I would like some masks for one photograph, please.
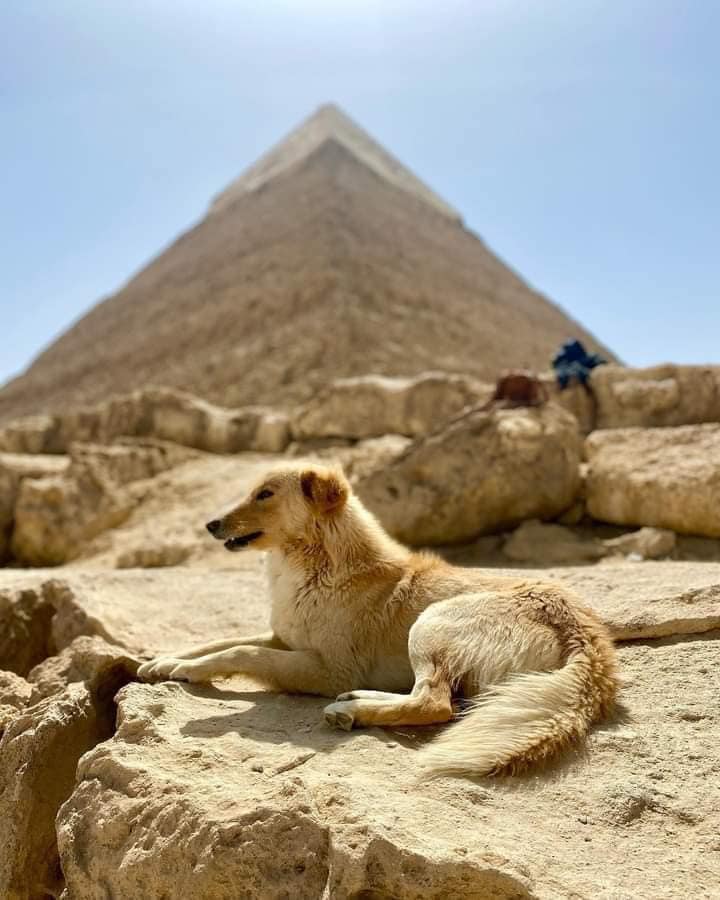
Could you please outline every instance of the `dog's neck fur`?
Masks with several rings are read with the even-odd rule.
[[[333,583],[343,583],[362,573],[372,572],[379,576],[386,572],[389,578],[403,570],[411,552],[390,537],[357,497],[351,495],[340,511],[315,519],[305,535],[289,538],[278,550],[292,568],[300,569]]]

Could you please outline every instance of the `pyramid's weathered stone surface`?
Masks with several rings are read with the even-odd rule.
[[[384,180],[415,196],[451,218],[460,222],[460,214],[456,211],[374,140],[334,104],[325,104],[293,131],[277,146],[255,163],[242,175],[213,200],[211,211],[220,211],[238,200],[245,194],[256,190],[309,155],[320,146],[330,140],[340,144]]]
[[[281,408],[309,398],[333,378],[368,374],[411,376],[431,369],[465,373],[492,382],[500,369],[519,365],[544,369],[560,342],[574,335],[607,356],[613,356],[561,310],[531,288],[461,224],[456,214],[337,110],[323,110],[219,197],[206,217],[178,239],[113,296],[101,302],[39,356],[27,372],[0,391],[0,420],[74,407],[151,384],[184,389],[228,408],[266,403]]]

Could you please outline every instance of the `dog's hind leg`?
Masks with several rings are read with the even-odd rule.
[[[340,701],[359,699],[382,701],[401,701],[407,698],[407,694],[396,693],[371,690],[355,690],[338,695],[336,699]]]
[[[355,690],[338,696],[336,702],[325,708],[325,718],[328,724],[347,729],[357,726],[397,726],[424,725],[449,721],[453,717],[452,698],[452,687],[447,668],[439,662],[446,657],[442,625],[421,615],[410,631],[408,649],[410,661],[415,677],[414,686],[410,695],[367,690]]]
[[[397,726],[424,725],[449,721],[453,715],[451,700],[451,684],[430,662],[415,667],[416,679],[412,692],[408,695],[370,691],[354,691],[340,695],[336,701],[325,708],[325,718],[328,724],[349,730],[354,726]]]

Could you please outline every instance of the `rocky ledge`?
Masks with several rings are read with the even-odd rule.
[[[4,573],[0,612],[4,629],[24,630],[31,653],[4,656],[0,665],[16,672],[0,677],[0,815],[9,835],[0,851],[0,896],[13,900],[60,895],[67,900],[152,897],[215,898],[549,898],[712,897],[720,870],[716,815],[720,800],[720,748],[714,736],[718,726],[720,606],[720,565],[660,562],[618,563],[541,571],[577,587],[608,622],[619,640],[625,686],[618,716],[594,731],[588,746],[551,769],[520,780],[418,782],[413,752],[434,735],[434,729],[371,730],[340,734],[326,728],[321,715],[323,699],[275,694],[270,687],[236,679],[203,686],[136,684],[134,674],[138,657],[262,626],[268,620],[259,558],[241,570],[166,569],[154,571]]]

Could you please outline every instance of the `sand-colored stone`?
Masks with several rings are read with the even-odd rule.
[[[0,855],[0,895],[5,900],[38,900],[42,897],[56,896],[63,882],[58,860],[54,818],[60,805],[72,790],[77,762],[82,754],[113,733],[112,709],[100,710],[94,702],[90,692],[82,683],[75,683],[59,694],[26,709],[10,720],[0,740],[0,819],[3,823],[3,846]]]
[[[698,563],[665,561],[621,562],[610,561],[595,566],[551,568],[537,571],[537,575],[561,580],[569,584],[593,608],[608,625],[616,640],[646,639],[705,632],[720,628],[720,565],[716,563]]]
[[[394,378],[372,375],[336,380],[295,411],[291,424],[293,436],[298,440],[331,437],[349,438],[358,440],[392,434],[414,437],[430,434],[468,407],[484,404],[493,393],[493,386],[480,383],[470,378],[439,372],[425,372],[413,378]]]
[[[3,425],[0,431],[0,451],[13,454],[28,454],[37,455],[61,451],[47,449],[53,442],[50,437],[56,430],[56,417],[49,415],[36,415],[34,416],[21,416]]]
[[[531,518],[554,518],[573,504],[580,486],[579,470],[581,443],[576,418],[552,403],[540,408],[475,410],[454,420],[439,432],[417,440],[389,465],[372,473],[357,485],[358,494],[393,535],[410,544],[445,544],[469,540],[483,533],[500,530]]]
[[[30,703],[36,703],[45,698],[63,693],[68,685],[82,683],[100,703],[110,703],[116,690],[135,676],[138,666],[138,660],[116,644],[109,644],[99,636],[81,636],[74,639],[55,655],[49,656],[33,668],[26,678],[32,689]]]
[[[32,685],[22,677],[11,671],[0,670],[0,738],[11,719],[27,706],[30,701],[32,690]]]
[[[677,545],[677,540],[674,532],[664,529],[646,527],[603,541],[604,547],[611,552],[635,556],[645,559],[656,559],[670,556],[674,551]]]
[[[69,899],[104,900],[107,877],[117,898],[168,896],[194,900],[238,897],[259,898],[514,898],[611,900],[628,897],[711,898],[720,873],[717,810],[720,801],[717,693],[720,688],[715,641],[700,639],[666,645],[631,645],[619,651],[626,684],[620,717],[594,730],[585,755],[570,756],[557,770],[515,782],[447,780],[418,785],[414,764],[416,749],[432,736],[433,729],[370,730],[338,735],[321,724],[323,699],[267,694],[239,681],[194,688],[173,684],[133,685],[120,692],[118,733],[81,759],[76,787],[58,816],[58,839]]]
[[[109,444],[121,437],[153,438],[215,453],[231,453],[256,450],[270,453],[284,450],[290,439],[288,416],[280,411],[258,406],[230,409],[219,407],[189,393],[165,388],[150,387],[124,395],[114,395],[95,406],[75,408],[52,416],[32,417],[12,422],[0,429],[0,448],[19,453],[36,453],[53,454],[69,452],[72,445],[79,442]]]
[[[381,437],[365,439],[345,446],[334,445],[313,450],[305,449],[304,456],[310,455],[314,458],[334,464],[339,463],[347,476],[354,485],[374,471],[388,465],[402,454],[411,443],[411,439],[398,434],[387,434]]]
[[[51,624],[54,608],[43,594],[42,579],[28,580],[0,570],[0,668],[24,676],[53,650],[51,635]]]
[[[58,656],[50,657],[32,669],[21,695],[26,704],[8,719],[0,740],[0,820],[3,824],[3,846],[0,852],[0,896],[5,900],[34,900],[57,895],[64,883],[58,860],[55,818],[59,807],[73,789],[77,763],[81,755],[112,735],[115,721],[114,695],[135,673],[138,664],[116,647],[111,647],[98,638],[80,638]],[[31,696],[24,698],[27,687],[31,688]]]
[[[122,569],[135,568],[157,568],[180,565],[187,560],[192,551],[190,546],[177,543],[164,542],[146,546],[141,546],[124,551],[117,556],[116,567]]]
[[[58,565],[78,555],[86,542],[101,532],[122,522],[130,513],[137,501],[133,492],[122,489],[128,483],[149,478],[189,458],[189,451],[172,444],[148,441],[128,442],[107,447],[85,444],[72,444],[70,450],[70,465],[63,473],[39,478],[26,478],[21,480],[15,505],[11,546],[12,556],[27,565]]]
[[[204,455],[167,471],[154,479],[137,483],[131,487],[137,502],[128,516],[122,523],[86,542],[81,557],[70,562],[70,566],[97,569],[115,569],[119,564],[145,558],[163,561],[168,545],[182,547],[188,555],[182,564],[186,566],[218,566],[232,569],[246,567],[250,558],[243,554],[229,554],[207,534],[205,523],[236,502],[245,497],[257,479],[280,460],[275,455],[243,453],[236,456]]]
[[[268,595],[265,582],[264,559],[257,553],[243,569],[174,568],[104,572],[69,571],[61,577],[39,577],[39,590],[53,609],[52,644],[63,649],[80,635],[96,635],[134,655],[157,654],[232,635],[254,633],[267,628],[269,620]],[[720,627],[720,564],[659,561],[615,562],[592,566],[558,566],[547,568],[495,569],[510,575],[565,580],[608,623],[616,639],[638,639],[704,632]]]
[[[60,474],[68,468],[69,460],[65,457],[45,455],[30,455],[10,453],[0,453],[0,564],[5,561],[9,553],[15,506],[21,482],[26,478],[38,478]]]
[[[558,384],[554,372],[540,376],[551,401],[561,406],[576,417],[582,433],[587,434],[596,428],[597,409],[597,404],[593,393],[584,386],[579,384],[573,383],[561,390]]]
[[[21,900],[65,887],[64,900],[106,899],[109,884],[118,900],[146,897],[219,898],[363,898],[504,897],[567,898],[704,897],[717,874],[718,749],[716,740],[717,638],[720,627],[720,563],[608,562],[495,571],[564,580],[593,606],[618,638],[642,641],[620,649],[626,711],[592,735],[586,756],[572,756],[557,770],[512,783],[451,781],[416,786],[413,753],[432,733],[424,730],[332,732],[323,724],[321,698],[276,696],[260,685],[239,678],[206,687],[132,685],[121,690],[117,735],[113,737],[115,688],[131,679],[138,658],[267,627],[269,611],[262,553],[229,554],[205,534],[204,521],[247,491],[273,459],[248,453],[238,457],[199,456],[146,482],[153,486],[123,524],[89,542],[81,559],[55,570],[0,570],[5,621],[26,627],[23,636],[0,646],[35,648],[28,677],[7,715],[0,760],[0,813],[14,836],[0,845],[0,897]],[[175,541],[192,551],[181,566],[107,571],[128,549],[159,548]],[[373,455],[359,444],[359,463]]]
[[[596,427],[600,429],[639,427],[677,426],[720,421],[720,366],[699,366],[667,364],[643,369],[631,369],[614,365],[601,366],[592,371],[591,384],[597,404]]]
[[[589,463],[586,488],[588,513],[595,519],[620,525],[649,526],[708,537],[720,537],[720,423],[689,426],[645,429],[620,429],[594,432],[585,441],[585,451]]]
[[[712,871],[715,805],[707,774],[720,768],[717,743],[710,739],[717,677],[715,632],[720,626],[720,565],[661,562],[618,563],[521,571],[523,577],[560,578],[577,590],[622,639],[712,632],[684,643],[620,650],[631,720],[604,726],[592,737],[587,758],[572,759],[559,778],[543,775],[512,785],[455,781],[414,788],[413,751],[428,735],[421,730],[373,731],[339,735],[323,725],[321,698],[279,696],[239,679],[209,687],[135,685],[122,690],[117,735],[110,741],[113,687],[130,679],[138,658],[221,637],[264,629],[269,615],[262,554],[220,554],[237,566],[96,572],[67,568],[51,574],[0,573],[6,592],[34,591],[54,610],[48,646],[60,648],[28,674],[34,706],[12,713],[0,755],[0,781],[13,789],[0,797],[0,812],[18,837],[0,850],[0,897],[31,900],[17,884],[61,886],[54,856],[52,823],[59,803],[58,835],[67,900],[101,898],[108,882],[117,897],[231,898],[240,882],[247,897],[435,897],[528,897],[630,897],[646,876],[635,867],[605,866],[608,856],[636,846],[651,869],[651,896],[677,896],[658,891],[683,859],[697,897]],[[559,833],[567,853],[552,853]],[[44,782],[53,773],[52,791]]]
[[[532,519],[523,523],[508,537],[503,546],[503,554],[513,561],[533,563],[543,565],[569,564],[600,559],[607,553],[599,541],[582,537],[563,525],[545,523]]]
[[[79,572],[44,580],[44,594],[56,611],[52,625],[54,646],[64,648],[80,635],[96,635],[132,654],[154,655],[236,634],[243,635],[266,628],[269,612],[263,569],[258,558],[255,568],[239,571],[185,569],[127,570],[104,573]]]

